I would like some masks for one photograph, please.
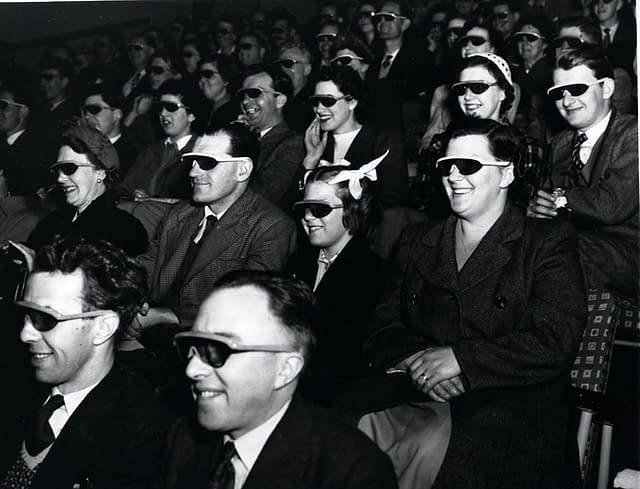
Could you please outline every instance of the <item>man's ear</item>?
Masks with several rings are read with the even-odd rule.
[[[285,105],[288,99],[288,97],[286,95],[282,94],[278,94],[276,97],[276,106],[278,109],[282,109]]]
[[[301,373],[304,366],[304,358],[300,353],[296,352],[286,353],[286,356],[280,360],[279,367],[274,383],[274,389],[280,389],[290,384],[298,378]]]
[[[123,114],[122,110],[118,108],[114,108],[114,115],[117,121],[119,121],[122,119],[123,115]]]
[[[307,76],[309,76],[312,70],[312,67],[310,63],[305,63],[304,71],[304,75]]]
[[[615,82],[613,78],[606,78],[602,83],[602,87],[603,98],[606,99],[611,99],[615,91]]]
[[[246,158],[238,164],[235,176],[236,181],[243,182],[249,179],[253,169],[253,163],[250,158]]]
[[[407,18],[406,18],[404,19],[403,19],[401,28],[402,32],[406,31],[410,26],[411,24],[411,20]]]
[[[119,316],[115,313],[108,313],[94,319],[96,326],[94,332],[93,343],[96,347],[107,342],[117,333],[120,322]]]
[[[62,87],[66,89],[68,87],[69,83],[69,78],[67,77],[61,77],[61,83]]]

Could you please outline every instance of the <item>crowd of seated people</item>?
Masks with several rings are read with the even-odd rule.
[[[640,242],[635,11],[626,0],[557,1],[493,0],[348,2],[324,0],[310,19],[299,19],[281,7],[198,18],[177,17],[167,26],[95,32],[91,51],[49,46],[33,70],[22,65],[18,50],[0,68],[0,266],[24,271],[24,278],[0,298],[6,324],[0,336],[0,378],[14,401],[0,407],[0,488],[213,488],[546,489],[577,488],[581,482],[569,373],[586,325],[588,290],[608,292],[636,304],[640,302]]]

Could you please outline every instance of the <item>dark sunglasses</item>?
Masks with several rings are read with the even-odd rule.
[[[98,114],[104,110],[113,110],[113,108],[107,106],[103,106],[96,104],[87,104],[82,107],[82,111],[89,114],[93,115],[97,115]]]
[[[370,19],[374,17],[375,13],[375,12],[372,11],[368,12],[364,11],[366,12],[361,12],[357,14],[357,20],[365,18]]]
[[[180,108],[184,108],[186,111],[189,107],[185,105],[181,103],[180,103],[165,101],[158,101],[154,103],[160,107],[160,108],[165,110],[170,113],[174,113],[180,109]]]
[[[258,47],[257,46],[250,43],[240,43],[238,46],[239,50],[250,50],[256,47]]]
[[[325,95],[311,95],[309,99],[313,107],[318,107],[320,104],[327,108],[334,106],[337,102],[344,99],[346,100],[350,100],[352,96],[347,95],[340,97],[336,97]]]
[[[201,78],[210,79],[214,77],[215,75],[219,73],[219,72],[213,70],[207,69],[203,69],[199,71],[199,74]]]
[[[167,71],[164,67],[160,66],[151,66],[150,68],[150,72],[155,75],[161,75]]]
[[[579,96],[584,94],[591,86],[604,82],[607,78],[603,78],[592,82],[586,83],[579,83],[563,85],[553,86],[547,90],[547,95],[553,100],[561,100],[564,96],[565,91],[569,92],[571,96]]]
[[[188,363],[193,356],[197,356],[198,358],[214,368],[221,368],[225,363],[230,355],[245,352],[269,352],[276,353],[293,351],[291,347],[286,345],[240,345],[226,337],[212,333],[188,332],[175,334],[173,341],[179,361],[183,363]]]
[[[189,51],[184,51],[182,54],[183,58],[191,58],[198,55],[198,53]]]
[[[281,59],[283,60],[279,60],[275,63],[283,67],[288,69],[293,68],[294,65],[298,63],[302,63],[303,62],[293,59]]]
[[[457,41],[456,41],[459,46],[465,46],[469,43],[476,47],[485,44],[488,40],[480,36],[476,36],[470,35],[472,36],[463,36],[459,37]]]
[[[347,55],[342,55],[344,56],[339,56],[332,59],[331,62],[333,64],[343,66],[349,65],[354,59],[356,60],[363,61],[363,59],[364,58]]]
[[[519,32],[514,34],[514,39],[519,42],[524,41],[531,43],[535,42],[538,40],[544,39],[544,37],[537,34],[535,33]]]
[[[26,319],[28,318],[35,329],[40,332],[46,332],[52,330],[58,323],[78,319],[84,319],[97,317],[115,312],[111,310],[97,310],[67,315],[61,314],[50,307],[44,306],[27,301],[16,301],[15,303],[23,313]]]
[[[379,22],[383,20],[386,22],[391,22],[397,19],[405,19],[406,17],[394,13],[388,12],[377,12],[373,14],[373,21],[375,22]]]
[[[469,82],[459,82],[452,85],[451,88],[452,92],[457,96],[464,96],[469,89],[473,94],[479,95],[487,91],[491,86],[497,85],[497,83],[490,83],[483,81],[473,81]]]
[[[467,176],[476,173],[484,166],[494,166],[505,167],[511,164],[510,162],[502,161],[488,161],[471,158],[451,157],[444,157],[437,160],[436,167],[439,171],[441,176],[445,177],[450,175],[453,166],[456,166],[460,174]]]
[[[287,29],[282,27],[276,27],[278,28],[273,28],[272,31],[273,34],[285,34]]]
[[[26,105],[14,102],[4,99],[0,99],[0,110],[4,110],[11,106],[26,107]]]
[[[557,37],[553,39],[552,43],[555,48],[561,48],[565,46],[571,49],[577,49],[585,44],[580,38],[570,37],[566,37]]]
[[[54,163],[51,167],[51,171],[55,176],[60,172],[67,176],[71,176],[77,171],[79,167],[93,167],[93,165],[82,163],[78,163],[70,161],[63,161]]]
[[[242,88],[237,91],[236,95],[241,98],[244,98],[245,94],[249,99],[255,99],[259,97],[264,93],[267,93],[275,95],[280,95],[282,93],[270,90],[265,90],[260,88],[254,87],[248,88]]]
[[[505,20],[509,17],[509,13],[505,12],[499,12],[501,13],[496,13],[492,15],[492,19],[495,20]]]
[[[247,158],[239,157],[231,157],[223,159],[217,159],[209,155],[207,155],[200,153],[192,152],[190,153],[185,153],[181,158],[181,162],[192,167],[197,166],[204,171],[209,171],[216,167],[220,163],[244,160]]]
[[[140,51],[144,49],[144,45],[140,44],[130,44],[127,46],[127,50],[130,51]]]
[[[304,219],[308,209],[313,217],[320,218],[324,217],[331,213],[335,209],[344,207],[341,205],[333,205],[323,201],[317,200],[305,200],[294,203],[293,210],[295,218],[300,219]]]
[[[460,36],[464,33],[464,28],[462,27],[450,27],[452,28],[448,28],[446,31],[447,36],[453,35]]]
[[[232,31],[228,29],[224,29],[220,28],[222,29],[218,29],[214,32],[219,35],[227,35],[231,33]]]
[[[336,39],[336,35],[334,34],[319,34],[315,36],[315,37],[318,42],[332,42]]]
[[[55,78],[57,77],[57,75],[50,73],[41,73],[40,75],[40,79],[45,81],[50,82]]]

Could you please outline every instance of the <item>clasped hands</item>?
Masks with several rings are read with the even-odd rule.
[[[451,347],[434,347],[418,352],[402,361],[396,367],[403,369],[411,379],[415,387],[420,391],[426,394],[432,399],[438,402],[446,402],[453,397],[459,396],[465,392],[461,376],[462,372],[454,353]]]

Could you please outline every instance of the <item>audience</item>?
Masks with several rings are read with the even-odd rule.
[[[610,293],[611,301],[635,308],[640,301],[640,238],[634,14],[628,0],[558,1],[493,0],[345,2],[328,0],[302,10],[300,19],[284,8],[194,7],[194,18],[179,16],[166,25],[143,25],[133,19],[110,28],[60,33],[38,53],[38,45],[0,42],[0,223],[0,269],[17,271],[4,277],[1,300],[5,316],[9,372],[0,435],[0,487],[286,487],[396,487],[407,488],[521,487],[540,489],[572,487],[580,475],[572,453],[576,434],[569,419],[568,372],[585,321],[585,294]],[[61,364],[96,375],[36,429],[54,444],[37,455],[31,452],[34,413],[66,386],[56,375]],[[169,438],[160,470],[157,451],[167,423],[157,402],[179,415],[193,414],[187,383],[191,383],[197,416],[179,421]],[[369,441],[307,402],[318,402],[342,414],[372,437],[396,468]],[[136,287],[125,312],[104,302],[122,285],[122,294]],[[154,385],[157,403],[123,377],[124,370]],[[102,389],[110,374],[115,347],[118,384]],[[304,303],[304,318],[290,316],[291,301]],[[186,380],[170,342],[176,330],[177,353],[186,364]],[[261,271],[284,272],[306,282],[307,286]],[[64,344],[55,324],[69,321]],[[235,442],[236,453],[221,454],[227,441]],[[28,381],[29,359],[39,385]],[[26,349],[16,348],[21,327]],[[76,436],[84,429],[96,442]]]

